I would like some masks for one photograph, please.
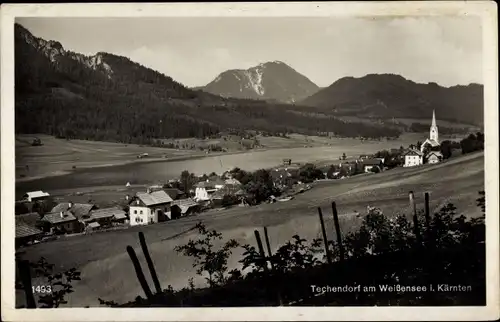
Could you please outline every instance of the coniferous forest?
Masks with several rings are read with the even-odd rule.
[[[395,137],[399,135],[399,130],[376,125],[357,123],[347,123],[326,114],[316,115],[303,112],[314,112],[314,108],[270,103],[254,100],[229,99],[206,93],[189,89],[169,77],[131,61],[127,58],[100,52],[91,58],[64,50],[60,43],[36,38],[17,23],[15,31],[15,77],[16,133],[44,133],[63,138],[111,141],[146,144],[157,138],[207,137],[227,129],[264,131],[272,134],[293,132],[314,135],[324,133],[348,137]]]

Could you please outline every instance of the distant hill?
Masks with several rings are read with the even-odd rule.
[[[483,125],[483,85],[475,84],[464,86],[442,87],[435,83],[419,84],[398,75],[388,74],[371,74],[360,78],[346,77],[337,81],[298,103],[306,105],[317,107],[334,115],[355,115],[359,117],[386,118],[407,118],[430,119],[434,108],[439,119],[460,122],[477,125]]]
[[[130,143],[148,144],[159,138],[205,137],[214,136],[222,130],[234,129],[238,131],[255,130],[274,135],[293,132],[313,135],[329,133],[339,136],[354,137],[375,137],[396,136],[401,132],[392,128],[371,124],[345,122],[325,113],[317,113],[315,108],[288,105],[281,103],[271,103],[259,100],[225,98],[212,94],[187,88],[172,78],[120,56],[102,52],[88,56],[65,50],[59,42],[45,40],[34,36],[21,25],[15,24],[15,133],[43,133],[62,138],[72,138]]]
[[[318,91],[318,86],[311,81],[309,79],[281,61],[274,61],[260,64],[246,70],[239,69],[226,71],[217,76],[214,80],[205,86],[195,88],[225,97],[229,97],[251,99],[260,99],[288,103],[294,103],[311,95]]]

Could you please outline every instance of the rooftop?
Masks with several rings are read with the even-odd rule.
[[[149,193],[137,193],[136,196],[139,199],[147,206],[151,206],[155,205],[168,203],[173,201],[173,200],[165,191],[161,190],[160,191],[156,191]]]
[[[121,219],[126,218],[126,214],[123,210],[116,207],[112,207],[110,208],[105,208],[92,211],[91,214],[90,219],[100,219],[113,217],[116,219]]]
[[[50,196],[50,194],[46,192],[40,191],[35,191],[31,192],[28,192],[24,195],[30,198],[35,198],[46,197]]]
[[[16,221],[15,228],[15,238],[20,238],[34,236],[43,234],[43,232],[36,228],[28,225],[25,223]]]
[[[68,222],[73,221],[78,219],[70,212],[51,212],[53,213],[48,213],[44,215],[44,217],[40,220],[45,221],[46,221],[52,224],[55,224]]]
[[[51,211],[53,213],[67,212],[68,211],[72,213],[76,218],[80,219],[83,217],[90,215],[91,210],[97,207],[93,204],[72,203],[71,207],[70,208],[70,203],[60,203],[54,207]]]

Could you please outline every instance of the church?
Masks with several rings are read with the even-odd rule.
[[[432,124],[431,123],[429,139],[428,137],[425,142],[423,142],[420,149],[422,153],[424,152],[424,148],[429,145],[429,148],[432,148],[440,146],[439,139],[438,128],[436,124],[435,113],[434,109],[433,111]]]
[[[421,165],[425,163],[437,163],[442,160],[442,156],[441,152],[437,151],[430,151],[440,146],[438,130],[437,123],[436,125],[435,111],[433,110],[432,122],[431,124],[429,137],[423,142],[420,148],[420,151],[411,149],[404,154],[405,160],[404,167],[409,167]],[[426,147],[428,148],[426,152]]]

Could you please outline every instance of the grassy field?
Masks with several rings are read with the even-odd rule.
[[[132,265],[125,250],[127,245],[134,247],[144,268],[146,264],[140,249],[137,232],[143,230],[163,288],[170,284],[175,288],[186,286],[190,277],[194,277],[195,284],[202,283],[202,278],[196,277],[191,259],[182,257],[173,251],[174,247],[185,243],[196,236],[195,232],[181,233],[188,230],[198,221],[204,222],[207,227],[222,232],[225,240],[233,237],[240,242],[255,245],[253,230],[269,227],[271,247],[275,249],[296,234],[309,240],[321,236],[316,207],[321,206],[325,215],[328,234],[332,238],[334,228],[331,217],[330,202],[337,201],[341,227],[343,233],[358,228],[362,219],[355,215],[355,211],[364,214],[368,205],[380,207],[386,215],[393,216],[398,213],[409,213],[408,200],[408,191],[414,190],[420,209],[423,203],[423,192],[431,192],[431,210],[435,211],[448,202],[454,203],[460,213],[469,216],[479,215],[480,211],[476,206],[478,191],[484,189],[484,156],[482,152],[454,158],[437,165],[428,165],[411,168],[399,168],[379,174],[363,174],[349,179],[318,182],[313,189],[288,202],[281,202],[250,207],[237,207],[228,210],[214,211],[174,221],[120,231],[97,233],[91,236],[77,236],[63,238],[57,241],[31,246],[25,249],[25,257],[34,261],[42,256],[62,270],[76,266],[82,273],[82,280],[75,284],[75,292],[68,298],[70,306],[98,306],[98,297],[121,302],[131,300],[138,295],[143,295]],[[237,267],[242,251],[238,249],[229,260],[229,267]]]
[[[190,156],[197,154],[202,154],[198,151],[169,149],[126,144],[93,141],[56,139],[55,137],[44,135],[18,135],[15,142],[16,166],[16,180],[20,181],[49,176],[55,176],[68,173],[77,168],[84,168],[108,166],[130,163],[131,162],[145,162],[167,158],[176,158]],[[42,146],[30,146],[34,137],[40,138],[43,144]],[[148,153],[150,158],[138,159],[137,156],[143,153]]]

